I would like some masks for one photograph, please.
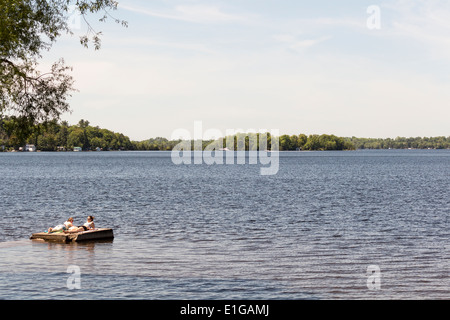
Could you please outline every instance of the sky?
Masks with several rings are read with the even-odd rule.
[[[332,134],[348,137],[384,138],[450,135],[450,2],[437,0],[424,1],[402,0],[379,1],[375,0],[319,0],[315,1],[288,0],[119,0],[118,10],[111,13],[114,17],[128,21],[128,29],[113,22],[99,23],[96,15],[86,17],[96,31],[102,31],[102,48],[98,50],[82,48],[77,37],[86,34],[87,24],[74,12],[68,20],[74,34],[62,37],[44,57],[42,64],[43,69],[61,57],[72,67],[77,90],[70,99],[72,113],[63,115],[63,119],[74,125],[81,119],[89,120],[92,125],[122,133],[137,141],[158,137],[169,138],[178,128],[194,132],[194,121],[201,121],[204,130],[278,130],[282,134]]]

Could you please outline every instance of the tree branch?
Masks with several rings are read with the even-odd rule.
[[[14,69],[14,71],[22,77],[26,79],[27,77],[27,75],[19,69],[19,67],[17,66],[12,62],[6,59],[2,58],[0,58],[0,63],[5,63],[7,64]]]

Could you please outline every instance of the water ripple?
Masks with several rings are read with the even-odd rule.
[[[176,166],[171,163],[170,153],[138,152],[0,154],[0,206],[0,299],[310,299],[449,299],[449,213],[450,152],[445,150],[409,151],[381,151],[281,153],[279,174],[272,176],[260,176],[258,167],[248,165],[224,166]],[[115,241],[68,245],[30,241],[29,235],[64,221],[71,215],[81,224],[88,215],[94,215],[98,226],[113,227],[116,236]],[[70,264],[81,268],[82,290],[68,290],[66,283]],[[367,288],[368,265],[378,265],[381,271],[381,289],[373,292]]]

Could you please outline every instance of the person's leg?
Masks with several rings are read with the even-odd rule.
[[[84,231],[83,227],[74,227],[70,228],[71,229],[65,231],[65,233],[76,233]]]

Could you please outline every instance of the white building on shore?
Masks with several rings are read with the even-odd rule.
[[[27,144],[24,149],[23,151],[26,152],[36,152],[36,148],[35,145],[31,144]]]

